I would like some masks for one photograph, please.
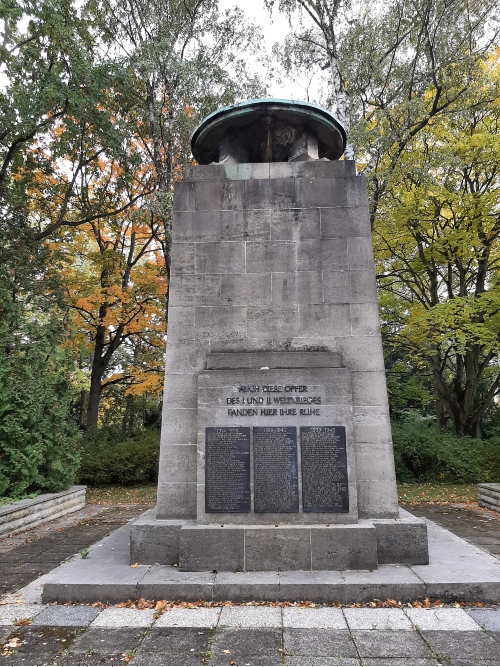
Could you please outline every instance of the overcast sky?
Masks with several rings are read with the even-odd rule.
[[[271,48],[276,42],[283,43],[287,34],[291,31],[287,18],[276,10],[273,11],[272,18],[265,8],[263,0],[219,0],[219,7],[221,11],[236,6],[243,10],[248,19],[260,25],[269,54],[271,53]],[[303,86],[307,85],[304,80],[302,88],[296,81],[288,80],[290,81],[284,81],[281,85],[275,82],[271,83],[269,90],[269,96],[287,99],[303,100],[307,100],[307,95]],[[315,91],[312,86],[310,102],[314,102]]]

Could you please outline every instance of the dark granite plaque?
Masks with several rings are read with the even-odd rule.
[[[250,427],[207,427],[205,431],[205,512],[210,513],[226,513],[251,512],[250,483]]]
[[[300,427],[303,506],[303,512],[332,513],[349,513],[348,481],[345,426],[330,426],[314,427]]]
[[[299,508],[297,463],[297,432],[295,427],[253,427],[254,493],[254,512],[259,513],[285,513],[298,512]]]

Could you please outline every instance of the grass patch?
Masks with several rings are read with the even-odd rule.
[[[474,484],[457,484],[435,483],[402,483],[398,485],[398,493],[399,501],[403,503],[466,503],[477,502],[477,486]]]
[[[399,501],[405,503],[466,503],[477,502],[477,486],[472,484],[422,483],[399,483],[398,488]],[[157,484],[144,484],[133,486],[123,486],[115,485],[99,487],[87,487],[87,503],[107,505],[135,503],[140,504],[156,504]]]
[[[99,487],[87,487],[87,503],[92,504],[112,505],[125,503],[146,504],[156,504],[157,484],[144,484],[133,486],[120,486],[116,485]]]

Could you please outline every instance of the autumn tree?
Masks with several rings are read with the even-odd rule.
[[[131,393],[139,393],[138,386],[144,391],[160,389],[165,333],[163,308],[167,285],[163,269],[163,255],[155,240],[156,232],[144,220],[140,209],[130,209],[127,215],[80,225],[60,250],[67,254],[62,270],[62,279],[67,292],[67,302],[74,315],[72,321],[73,333],[70,344],[89,361],[90,371],[86,421],[86,429],[95,429],[98,422],[99,407],[102,391],[114,384],[127,384]],[[126,343],[136,351],[126,368],[117,367],[116,351]],[[161,350],[156,362],[145,368],[141,363],[141,346]]]
[[[290,73],[300,68],[323,73],[329,88],[323,103],[332,108],[346,128],[350,137],[344,157],[357,160],[360,168],[369,177],[372,227],[376,224],[378,209],[390,186],[391,178],[414,138],[436,118],[462,106],[474,82],[477,61],[486,58],[499,33],[499,7],[495,0],[486,0],[480,3],[469,0],[396,0],[368,5],[354,0],[265,0],[269,8],[277,7],[292,17],[297,12],[300,20],[297,28],[284,47],[276,46],[275,52]]]
[[[463,107],[433,120],[411,143],[400,160],[400,168],[393,176],[374,234],[384,319],[393,323],[392,343],[425,362],[431,373],[441,429],[450,420],[457,434],[479,437],[483,418],[492,405],[500,387],[500,220],[498,206],[500,187],[499,133],[500,127],[500,69],[497,53],[487,61],[478,64],[475,85],[470,91]]]
[[[206,115],[219,107],[245,97],[262,93],[263,89],[257,77],[249,72],[242,54],[248,55],[257,51],[259,44],[258,28],[245,24],[242,12],[236,9],[219,14],[217,0],[94,0],[93,14],[106,35],[106,43],[127,74],[122,104],[132,122],[133,132],[143,145],[145,158],[149,164],[156,183],[155,195],[150,200],[150,216],[160,221],[161,232],[155,237],[163,251],[167,280],[170,272],[171,226],[171,210],[173,182],[180,177],[182,166],[191,162],[190,137],[198,122]],[[168,293],[165,312],[168,313]]]

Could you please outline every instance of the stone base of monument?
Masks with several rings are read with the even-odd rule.
[[[132,523],[130,537],[131,563],[177,565],[181,571],[233,571],[375,570],[379,564],[394,563],[422,565],[428,563],[427,523],[411,516],[382,520],[360,520],[357,524],[326,526],[317,525],[275,526],[230,524],[226,526],[200,525],[193,521],[156,521],[153,509]]]
[[[130,565],[130,546],[131,524],[126,525],[91,547],[87,558],[76,557],[47,574],[42,594],[44,603],[80,602],[85,603],[106,602],[114,604],[144,598],[151,600],[222,601],[244,602],[253,600],[288,601],[310,600],[320,604],[349,604],[391,599],[404,603],[431,598],[444,602],[461,601],[494,604],[500,602],[500,561],[492,555],[456,536],[431,521],[426,521],[429,541],[429,565],[381,564],[381,558],[390,558],[392,546],[383,540],[385,522],[378,524],[384,527],[377,535],[383,542],[378,542],[379,568],[372,570],[302,570],[241,572],[207,571],[184,572],[173,566],[155,564],[168,553],[166,545],[158,547],[157,559],[150,564]],[[146,531],[149,512],[135,526],[141,525],[142,544],[143,554],[152,553],[153,543],[147,541],[155,533]],[[401,509],[401,524],[405,526],[413,520],[411,515]],[[403,527],[398,538],[403,538],[405,531]],[[390,550],[384,554],[383,543]]]

